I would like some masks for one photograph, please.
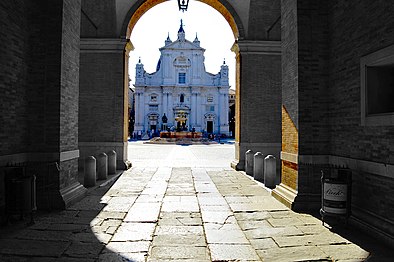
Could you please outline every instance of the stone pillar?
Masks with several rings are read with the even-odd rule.
[[[232,168],[243,170],[245,165],[245,152],[249,149],[262,152],[264,155],[271,154],[279,158],[281,147],[281,58],[281,45],[280,41],[259,41],[239,40],[231,49],[236,53],[237,69],[236,92],[236,118],[235,122],[236,128],[235,159],[232,164]]]
[[[253,176],[254,162],[254,154],[253,150],[247,150],[245,154],[245,170],[246,174]]]
[[[108,159],[108,174],[115,174],[116,172],[116,162],[117,156],[115,151],[113,150],[112,150],[107,153]]]
[[[127,56],[132,47],[131,43],[127,39],[113,38],[81,38],[80,43],[81,54],[79,90],[79,131],[78,136],[80,153],[83,158],[90,155],[96,155],[100,152],[106,152],[113,149],[117,152],[118,158],[117,166],[124,169],[128,166],[126,165],[127,157],[127,121],[126,113],[128,110],[127,102],[128,84]]]
[[[108,158],[107,154],[103,153],[100,153],[97,157],[97,167],[96,165],[97,173],[97,178],[98,180],[102,180],[107,179],[108,175]]]
[[[275,188],[276,180],[276,160],[274,156],[270,155],[269,155],[264,158],[264,182],[265,186],[272,189],[273,188]]]
[[[257,152],[254,156],[254,162],[253,175],[254,179],[260,182],[264,182],[264,157],[262,153],[261,152]]]
[[[96,185],[96,158],[93,157],[93,156],[89,156],[85,158],[84,169],[84,186],[87,187],[91,187]]]

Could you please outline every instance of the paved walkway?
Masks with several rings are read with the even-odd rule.
[[[347,230],[342,236],[321,225],[321,221],[310,215],[292,212],[270,196],[270,192],[241,172],[237,172],[228,168],[229,158],[234,148],[230,145],[190,146],[149,145],[145,146],[140,143],[131,145],[133,168],[123,173],[115,183],[90,189],[86,198],[64,211],[58,212],[38,214],[35,225],[15,230],[16,225],[6,228],[1,228],[4,232],[0,236],[0,261],[174,261],[191,261],[195,262],[212,261],[367,261],[392,261],[393,257],[389,250],[374,240]]]

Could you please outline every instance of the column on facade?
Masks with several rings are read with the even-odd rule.
[[[197,93],[193,92],[192,91],[191,106],[191,118],[190,122],[193,128],[194,127],[195,127],[197,123],[197,109],[198,111],[197,102]]]
[[[163,115],[165,114],[167,117],[168,118],[168,94],[167,92],[163,92],[163,97],[162,99],[163,103],[162,101],[163,107]]]
[[[173,112],[172,107],[173,109],[173,99],[172,94],[170,91],[168,94],[168,108],[167,106],[168,114],[168,122],[170,125],[174,125],[174,127],[176,123],[174,123],[174,119]]]
[[[218,104],[219,102],[219,107],[217,119],[218,132],[220,133],[224,130],[221,130],[222,125],[223,121],[223,113],[224,105],[223,96],[221,92],[221,88],[219,88],[218,96],[219,98]]]
[[[140,112],[139,110],[140,123],[142,131],[146,130],[145,129],[145,121],[146,123],[145,114],[144,99],[144,95],[143,93],[139,93],[139,106]]]
[[[140,125],[139,110],[140,112],[139,105],[140,98],[139,96],[140,94],[136,92],[135,95],[135,113],[136,111],[135,118],[135,125],[136,127]]]
[[[229,107],[228,102],[228,94],[225,93],[221,94],[221,95],[223,103],[221,117],[221,123],[220,123],[224,128],[222,131],[222,133],[228,133],[228,111]]]
[[[196,92],[196,104],[197,108],[196,113],[196,127],[198,127],[198,129],[196,128],[197,131],[202,131],[204,125],[202,121],[202,115],[201,117],[202,107],[201,96],[200,92]]]

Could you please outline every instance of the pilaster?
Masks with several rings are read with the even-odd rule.
[[[281,46],[280,41],[256,41],[245,40],[236,42],[232,49],[237,54],[237,74],[238,74],[236,86],[236,128],[235,159],[232,164],[232,168],[244,170],[245,152],[251,148],[254,152],[259,151],[265,154],[272,154],[279,160],[281,141]]]
[[[107,152],[111,150],[116,150],[117,154],[117,164],[118,168],[126,168],[127,154],[127,119],[126,115],[128,111],[127,103],[128,79],[127,60],[128,52],[133,49],[132,45],[127,39],[111,38],[82,38],[80,41],[81,58],[80,81],[80,102],[79,119],[81,120],[79,126],[79,146],[81,153],[81,160],[90,155],[94,155],[101,152]],[[117,147],[112,145],[120,143],[124,147]],[[100,147],[92,146],[96,142]]]

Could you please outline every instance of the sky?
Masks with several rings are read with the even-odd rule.
[[[205,65],[206,71],[215,74],[219,72],[224,59],[229,67],[229,80],[231,88],[235,89],[235,54],[230,50],[235,40],[233,33],[228,23],[220,13],[208,5],[197,1],[190,0],[188,10],[184,12],[178,10],[177,1],[173,0],[159,4],[147,11],[137,22],[131,34],[130,39],[135,49],[130,53],[129,72],[132,86],[135,82],[135,67],[140,57],[146,72],[151,73],[155,72],[157,63],[160,57],[160,53],[159,48],[164,47],[164,42],[169,34],[171,41],[177,40],[177,33],[180,26],[180,21],[182,18],[187,41],[194,41],[196,33],[200,42],[200,46],[205,49]]]

